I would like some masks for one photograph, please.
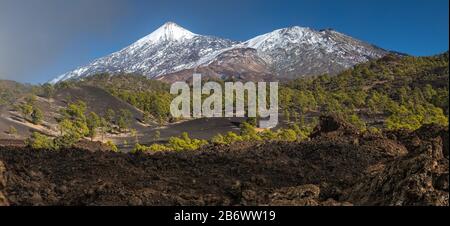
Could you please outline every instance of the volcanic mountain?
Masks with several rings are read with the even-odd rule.
[[[71,79],[78,79],[98,73],[109,73],[113,74],[124,73],[142,74],[149,78],[170,81],[189,78],[193,72],[199,72],[211,77],[237,77],[246,80],[254,80],[260,78],[292,78],[322,74],[336,74],[359,63],[374,59],[380,58],[390,52],[329,29],[318,31],[297,26],[278,30],[259,36],[244,42],[233,41],[216,37],[195,34],[172,22],[168,22],[152,33],[129,46],[108,56],[95,60],[88,65],[62,75],[50,82],[54,83]]]

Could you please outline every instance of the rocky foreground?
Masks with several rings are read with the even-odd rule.
[[[426,126],[414,132],[395,132],[384,134],[359,133],[351,126],[331,117],[322,118],[321,124],[312,135],[310,141],[299,143],[241,143],[228,146],[211,146],[198,151],[176,153],[172,152],[133,155],[129,154],[81,150],[39,151],[15,147],[0,147],[0,205],[207,205],[327,205],[422,205],[449,206],[449,194],[448,127]]]

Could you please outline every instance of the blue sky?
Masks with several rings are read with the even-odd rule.
[[[220,0],[167,0],[161,1],[139,0],[74,0],[70,1],[48,0],[0,0],[0,79],[9,79],[33,83],[44,82],[58,75],[88,63],[94,59],[119,50],[153,31],[167,21],[173,21],[195,33],[212,35],[237,40],[246,40],[255,36],[280,28],[298,25],[317,29],[330,28],[387,49],[420,56],[437,54],[448,50],[449,36],[449,0]]]

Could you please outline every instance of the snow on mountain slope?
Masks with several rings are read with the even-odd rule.
[[[380,58],[390,52],[332,30],[324,30],[318,31],[297,26],[278,30],[256,37],[245,42],[236,42],[215,37],[195,34],[173,23],[168,22],[149,35],[120,51],[94,61],[90,64],[67,73],[53,80],[52,83],[70,79],[78,79],[98,73],[135,73],[144,75],[148,77],[170,81],[174,79],[165,79],[164,76],[170,76],[182,71],[194,71],[198,68],[204,68],[214,64],[217,69],[217,64],[230,65],[224,62],[223,54],[238,49],[256,49],[252,52],[245,51],[246,55],[242,64],[257,65],[266,65],[264,72],[270,71],[275,77],[292,78],[304,76],[323,74],[334,74],[360,63],[373,59]],[[242,69],[247,67],[233,62],[233,67],[226,71],[222,65],[220,70],[215,69],[214,74],[225,72],[232,73],[234,68],[239,68],[242,75]],[[249,59],[255,59],[259,62],[249,62]],[[260,59],[264,59],[265,63],[261,64]],[[257,76],[252,71],[252,77]]]
[[[161,75],[177,71],[194,67],[201,58],[215,51],[233,46],[237,42],[210,36],[197,35],[171,22],[165,24],[149,35],[141,39],[129,46],[108,56],[95,60],[88,65],[62,75],[50,82],[55,83],[70,79],[78,79],[98,73],[136,73],[145,75],[151,78]]]
[[[373,59],[380,58],[388,53],[387,51],[337,32],[330,30],[315,31],[309,28],[298,27],[294,27],[277,30],[254,38],[241,44],[243,46],[256,49],[259,56],[267,61],[271,66],[274,73],[283,77],[289,77],[315,75],[328,73],[329,74],[334,74],[360,63]]]
[[[140,40],[137,41],[136,44],[138,46],[143,44],[152,42],[155,43],[161,41],[179,41],[188,40],[193,38],[198,35],[195,34],[187,30],[172,22],[169,22],[159,28],[149,35]]]
[[[317,31],[307,28],[295,26],[290,28],[280,29],[254,38],[225,49],[219,50],[208,55],[199,60],[196,67],[203,68],[216,63],[220,60],[220,56],[228,52],[238,49],[255,49],[257,57],[252,57],[249,59],[263,59],[267,67],[264,71],[270,71],[274,77],[283,78],[295,78],[303,76],[326,74],[336,74],[348,68],[360,63],[373,59],[381,58],[389,52],[375,46],[366,43],[332,30],[327,30]],[[249,63],[247,59],[246,64],[253,65],[263,65],[259,62],[253,62]],[[242,71],[236,71],[236,75],[242,74]],[[233,68],[241,68],[234,63]],[[169,78],[165,78],[161,80],[173,81]],[[229,72],[226,76],[231,76]],[[253,72],[253,81],[255,77]]]

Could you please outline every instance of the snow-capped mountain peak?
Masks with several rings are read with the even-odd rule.
[[[197,35],[173,22],[167,22],[156,30],[150,34],[138,41],[137,40],[137,44],[143,43],[147,43],[151,42],[154,43],[160,41],[179,41],[188,40],[193,38]]]
[[[256,49],[260,57],[270,64],[274,72],[277,76],[288,77],[308,76],[322,74],[336,74],[356,64],[379,58],[387,54],[388,52],[380,48],[353,38],[343,34],[329,29],[318,31],[310,28],[296,26],[277,30],[272,32],[258,36],[239,45],[244,47]]]
[[[150,34],[121,50],[104,57],[95,60],[88,65],[79,68],[75,70],[62,75],[50,82],[55,83],[70,79],[80,79],[84,77],[100,73],[109,73],[113,74],[124,73],[135,73],[144,75],[150,78],[154,78],[158,76],[194,67],[201,58],[216,51],[233,46],[237,43],[226,39],[209,36],[198,35],[172,22],[168,22],[163,25]]]
[[[258,36],[243,43],[248,48],[260,49],[262,46],[271,42],[278,42],[283,41],[284,38],[293,43],[300,42],[305,42],[314,43],[320,41],[314,33],[314,31],[309,28],[295,26],[290,28],[279,29],[269,33]]]
[[[168,22],[140,40],[123,49],[108,56],[95,60],[88,65],[62,75],[52,81],[54,83],[70,79],[80,79],[94,74],[103,73],[117,74],[122,73],[134,73],[141,74],[154,79],[162,79],[175,73],[209,67],[208,71],[220,76],[224,73],[243,75],[249,71],[253,72],[252,77],[258,77],[255,73],[270,74],[278,78],[292,78],[322,74],[336,74],[359,63],[379,58],[390,52],[332,30],[322,30],[318,31],[310,28],[296,26],[277,30],[259,36],[244,42],[237,42],[211,36],[198,35],[172,22]],[[225,69],[223,65],[228,65]]]

